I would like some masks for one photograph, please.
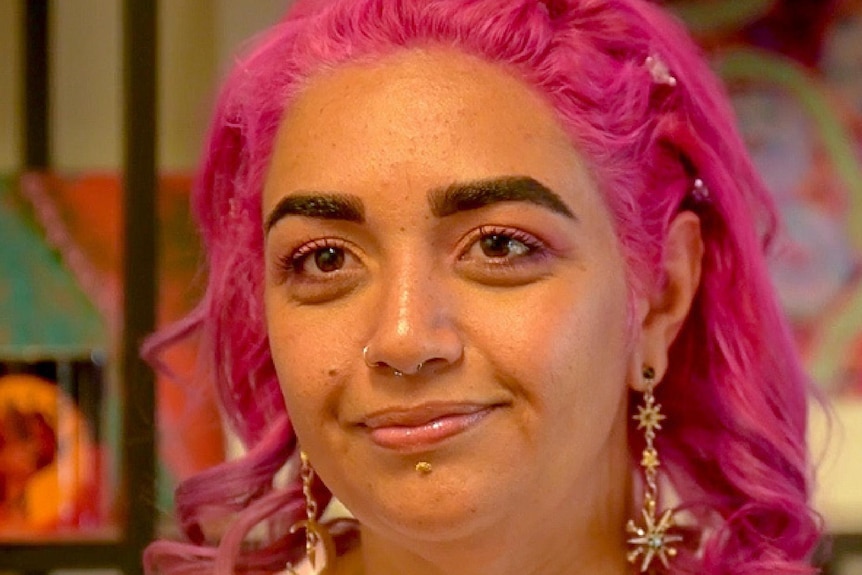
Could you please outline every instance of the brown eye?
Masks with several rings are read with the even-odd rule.
[[[485,256],[491,258],[504,258],[513,255],[519,256],[529,253],[530,248],[522,242],[508,235],[502,234],[490,234],[482,237],[479,242],[480,248]]]
[[[471,230],[463,240],[463,247],[457,261],[456,266],[459,274],[468,279],[484,285],[504,287],[514,287],[528,284],[552,273],[556,259],[546,243],[533,234],[518,228],[488,225]]]
[[[338,237],[321,237],[309,240],[279,258],[278,265],[272,276],[273,281],[284,287],[287,296],[297,304],[308,305],[323,304],[346,296],[363,283],[366,277],[366,270],[361,257],[361,246]]]
[[[335,247],[324,247],[315,251],[314,256],[314,261],[317,268],[323,272],[333,272],[342,268],[344,264],[345,254],[343,249]]]

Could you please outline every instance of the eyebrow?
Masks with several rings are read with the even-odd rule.
[[[363,223],[365,219],[363,202],[357,197],[345,194],[331,193],[316,193],[284,196],[270,212],[266,218],[264,226],[264,230],[267,234],[275,224],[283,218],[289,216],[298,216],[312,218],[334,220],[341,220],[358,223]]]
[[[456,183],[444,188],[430,191],[428,197],[433,215],[441,218],[460,212],[474,210],[502,202],[526,202],[541,206],[572,219],[577,219],[559,195],[535,179],[524,176],[510,176],[463,183]]]
[[[497,203],[510,202],[526,202],[541,206],[574,220],[578,220],[560,196],[534,178],[523,176],[509,176],[454,184],[429,191],[428,200],[433,215],[442,218],[461,212],[480,209]],[[364,223],[365,218],[363,201],[358,197],[346,194],[321,192],[307,193],[284,196],[265,218],[264,230],[267,234],[281,219],[291,216]]]

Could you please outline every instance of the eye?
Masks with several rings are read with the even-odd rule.
[[[553,253],[546,244],[535,236],[517,228],[483,226],[475,230],[465,238],[464,247],[457,261],[459,272],[465,277],[483,284],[495,286],[515,286],[527,284],[547,276],[553,270]]]
[[[309,255],[302,256],[293,260],[294,271],[308,271],[304,269],[312,262],[317,269],[322,272],[329,273],[339,270],[343,267],[345,260],[345,251],[341,248],[328,246],[319,248]]]
[[[338,238],[320,238],[305,242],[276,259],[277,264],[273,278],[274,283],[281,286],[287,296],[298,303],[307,304],[319,304],[334,300],[350,293],[362,283],[366,271],[361,259],[355,254],[360,253],[353,244]]]
[[[528,254],[532,249],[523,242],[508,235],[495,233],[481,237],[478,244],[485,256],[492,258],[505,258],[511,256],[522,256]]]
[[[319,239],[304,244],[289,254],[284,263],[284,267],[295,275],[306,276],[315,276],[333,274],[342,270],[353,256],[348,253],[343,243],[332,239]]]
[[[520,230],[513,229],[481,227],[470,237],[470,243],[460,259],[484,260],[489,263],[512,263],[516,260],[527,258],[543,249],[543,244],[533,236]]]

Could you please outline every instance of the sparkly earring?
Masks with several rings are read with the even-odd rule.
[[[645,443],[640,464],[643,469],[645,488],[642,512],[643,524],[639,525],[633,520],[629,520],[626,530],[631,537],[627,541],[631,549],[627,556],[629,563],[636,564],[640,558],[640,573],[646,573],[655,558],[659,559],[666,569],[668,565],[668,558],[674,557],[677,552],[673,544],[680,542],[683,537],[667,532],[675,526],[672,509],[667,509],[659,516],[657,512],[658,487],[657,482],[657,469],[660,464],[657,450],[654,445],[656,430],[661,429],[661,421],[667,417],[660,413],[661,405],[656,404],[654,395],[655,379],[655,370],[650,366],[644,366],[642,374],[646,386],[643,395],[643,405],[638,406],[638,414],[633,417],[638,423],[638,430],[644,429]]]
[[[704,181],[700,178],[696,178],[694,181],[693,187],[690,193],[691,197],[698,203],[704,203],[710,201],[710,192]]]
[[[334,557],[334,544],[325,525],[318,521],[318,508],[312,492],[312,486],[315,475],[307,455],[304,451],[300,451],[300,478],[302,482],[302,488],[306,503],[306,519],[293,524],[289,529],[289,533],[294,533],[300,529],[304,529],[306,537],[306,555],[312,567],[316,568],[317,545],[322,544],[325,552],[327,563]],[[287,569],[291,575],[298,575],[292,564],[288,564]],[[324,573],[326,569],[320,572]]]

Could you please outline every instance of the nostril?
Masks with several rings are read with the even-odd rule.
[[[362,350],[363,360],[367,367],[375,371],[380,370],[391,373],[397,377],[423,375],[441,368],[458,362],[463,354],[463,347],[459,341],[457,351],[453,346],[437,345],[435,349],[432,345],[418,346],[412,346],[392,342],[385,346],[368,343]]]
[[[383,362],[371,362],[368,358],[368,353],[369,349],[367,345],[362,349],[363,360],[366,366],[374,368],[375,367],[381,367],[383,364]]]
[[[391,369],[394,376],[399,377],[404,376],[404,372],[391,366],[383,361],[377,361],[369,360],[368,355],[368,346],[366,345],[363,349],[362,353],[364,362],[369,368],[378,369],[382,369],[386,368]],[[420,362],[420,367],[422,365]]]

